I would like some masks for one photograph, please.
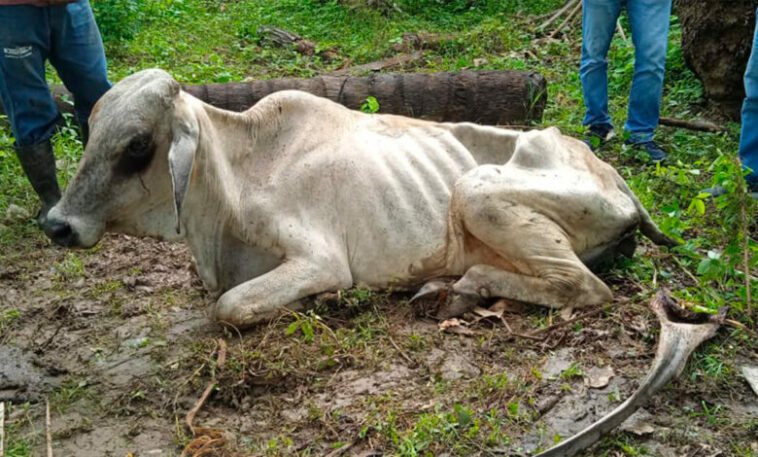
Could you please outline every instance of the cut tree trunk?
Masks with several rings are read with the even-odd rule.
[[[423,74],[419,73],[401,74],[376,74],[363,77],[340,75],[327,75],[306,79],[287,78],[248,82],[199,85],[184,85],[183,90],[216,107],[234,111],[242,111],[250,107],[266,95],[282,90],[297,89],[330,99],[352,109],[359,109],[369,95],[375,97],[379,103],[381,113],[397,114],[436,121],[453,122],[473,122],[490,125],[515,124],[526,124],[532,121],[540,121],[547,99],[547,86],[545,78],[541,74],[521,71],[460,71],[462,72]],[[52,90],[61,112],[73,112],[73,106],[63,99],[72,100],[70,94],[61,86],[55,86]]]
[[[743,77],[750,52],[755,24],[755,12],[758,5],[758,0],[713,1],[709,0],[676,0],[676,13],[680,19],[682,30],[682,50],[686,63],[703,83],[705,96],[710,106],[728,119],[739,120],[741,107],[745,95],[743,81]]]

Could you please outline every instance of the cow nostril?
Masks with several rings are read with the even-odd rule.
[[[68,247],[74,244],[74,239],[72,227],[68,222],[55,220],[48,220],[45,226],[45,231],[50,238],[55,242],[60,245]]]
[[[56,223],[52,228],[52,235],[54,239],[64,240],[69,238],[71,234],[71,227],[68,223],[62,222],[64,223]]]

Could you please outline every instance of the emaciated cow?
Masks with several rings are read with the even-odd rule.
[[[93,247],[107,230],[166,239],[186,238],[205,286],[220,294],[212,312],[216,320],[242,327],[270,318],[285,308],[296,309],[301,298],[358,284],[376,288],[417,286],[443,275],[461,277],[452,285],[454,300],[500,297],[553,307],[581,307],[611,300],[611,290],[585,266],[617,249],[638,228],[657,244],[671,244],[614,169],[594,156],[582,142],[560,134],[555,128],[525,133],[465,123],[451,124],[415,120],[401,116],[359,113],[304,92],[286,91],[271,94],[243,113],[223,112],[181,91],[178,83],[162,70],[145,70],[123,79],[101,98],[90,117],[91,136],[77,173],[60,202],[49,212],[44,231],[61,246]],[[431,282],[423,290],[434,291],[437,283]]]

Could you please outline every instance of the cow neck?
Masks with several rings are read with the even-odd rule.
[[[245,162],[254,149],[256,127],[253,120],[243,114],[222,110],[200,101],[202,109],[195,111],[200,128],[199,145],[195,161],[196,184],[193,197],[203,209],[203,218],[225,227],[238,226],[241,212],[241,205],[244,200],[244,181],[250,179],[252,170],[245,169]],[[215,227],[213,231],[203,233],[222,233]],[[207,226],[203,230],[211,229]],[[211,218],[209,213],[214,213]]]

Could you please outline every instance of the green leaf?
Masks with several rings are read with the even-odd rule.
[[[286,335],[292,335],[298,329],[300,325],[300,321],[293,321],[287,328],[285,332]]]
[[[368,96],[363,104],[361,105],[360,110],[365,113],[375,113],[379,111],[380,107],[378,102],[376,98],[372,96]]]
[[[470,411],[458,404],[455,404],[454,407],[457,422],[464,427],[471,423],[472,415]]]
[[[303,321],[301,327],[301,329],[305,337],[306,342],[311,343],[314,339],[314,332],[313,327],[311,323],[307,321]]]

